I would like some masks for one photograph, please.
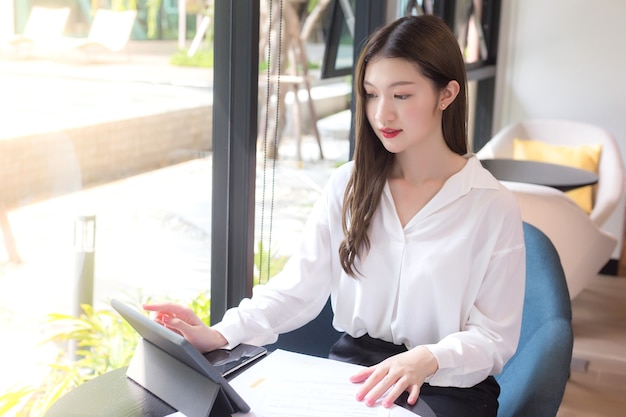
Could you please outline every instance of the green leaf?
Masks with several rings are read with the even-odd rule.
[[[22,403],[27,399],[27,397],[32,395],[36,390],[32,387],[23,387],[21,388],[7,392],[7,393],[0,395],[0,415],[5,415],[6,413]]]

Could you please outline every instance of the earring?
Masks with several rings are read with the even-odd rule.
[[[444,110],[446,106],[443,102],[441,105],[441,109]]]

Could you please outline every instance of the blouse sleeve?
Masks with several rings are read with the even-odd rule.
[[[307,219],[299,246],[290,258],[281,272],[275,276],[266,284],[254,286],[252,297],[243,299],[237,307],[228,310],[221,321],[213,326],[229,341],[229,348],[242,343],[261,345],[275,342],[280,334],[299,328],[316,317],[324,306],[330,294],[333,259],[336,255],[331,248],[330,231],[330,216],[337,216],[340,212],[340,200],[343,193],[342,185],[348,168],[339,167],[331,178]]]

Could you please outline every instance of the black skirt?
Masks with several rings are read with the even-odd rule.
[[[494,377],[490,376],[475,386],[468,388],[430,386],[427,382],[421,387],[418,401],[414,406],[407,403],[408,393],[406,392],[396,400],[397,404],[424,417],[496,417],[498,408],[498,397],[501,389]],[[332,359],[367,366],[372,366],[394,355],[408,351],[404,345],[399,345],[372,338],[367,334],[357,339],[345,334],[332,346],[329,356]]]

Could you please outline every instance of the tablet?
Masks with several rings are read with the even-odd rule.
[[[167,353],[208,378],[219,385],[236,412],[250,412],[250,407],[229,384],[218,369],[212,365],[203,354],[181,335],[158,324],[136,309],[113,298],[111,305],[143,338]]]

